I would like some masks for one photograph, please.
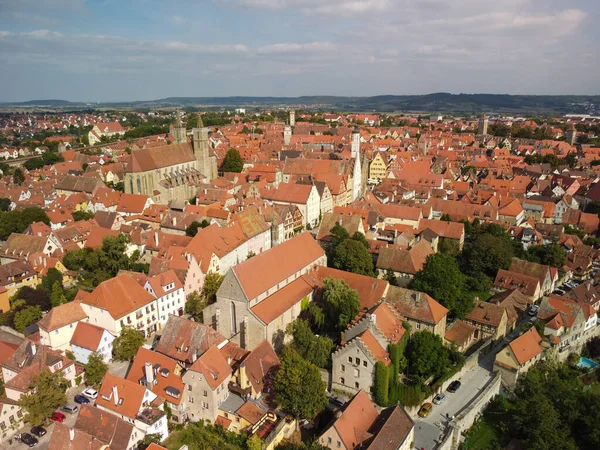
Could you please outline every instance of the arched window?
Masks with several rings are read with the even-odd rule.
[[[237,334],[237,329],[236,310],[235,303],[231,302],[230,308],[231,320],[231,326],[232,334]]]
[[[138,194],[141,194],[142,190],[141,192],[141,181],[139,177],[137,179],[137,186]]]

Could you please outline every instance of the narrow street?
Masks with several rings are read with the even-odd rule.
[[[492,372],[493,362],[495,358],[495,352],[493,351],[481,360],[478,365],[467,372],[460,380],[462,385],[456,393],[450,393],[444,390],[446,397],[440,405],[434,405],[428,417],[415,419],[415,435],[414,448],[428,450],[435,448],[436,442],[442,435],[443,427],[448,421],[448,415],[451,417],[456,415],[468,404],[473,400],[492,378]]]

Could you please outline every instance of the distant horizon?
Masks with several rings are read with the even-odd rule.
[[[364,95],[309,94],[281,96],[277,95],[178,95],[158,96],[154,98],[115,100],[98,101],[92,100],[71,100],[64,98],[55,97],[43,98],[35,98],[27,100],[4,100],[0,99],[0,104],[21,104],[39,102],[66,102],[76,104],[97,104],[153,102],[161,101],[169,99],[232,99],[236,98],[245,99],[286,99],[291,100],[305,98],[323,97],[336,98],[349,98],[364,99],[382,97],[424,97],[436,95],[469,96],[499,96],[522,97],[600,97],[600,92],[593,94],[580,94],[574,93],[562,94],[554,94],[550,93],[540,94],[512,93],[501,93],[481,92],[471,93],[461,92],[457,93],[445,91],[437,91],[420,94],[386,94]]]

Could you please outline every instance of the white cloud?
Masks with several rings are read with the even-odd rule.
[[[333,43],[327,42],[311,42],[309,43],[280,43],[272,44],[260,47],[256,50],[258,54],[294,54],[310,52],[330,52],[335,51],[337,47]]]

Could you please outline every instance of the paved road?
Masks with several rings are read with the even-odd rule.
[[[120,377],[125,377],[129,367],[129,362],[109,362],[109,372]],[[54,428],[54,422],[51,422],[50,425],[43,427],[47,430],[47,434],[39,439],[39,443],[34,448],[37,450],[47,450],[52,432]],[[70,388],[67,392],[67,402],[74,405],[74,396],[81,393],[85,388],[84,384],[78,387]],[[25,444],[17,443],[13,438],[13,442],[10,446],[8,443],[3,444],[7,449],[24,450],[29,448]],[[78,414],[72,414],[64,413],[67,418],[64,423],[70,427],[74,426]],[[30,432],[31,426],[26,425],[18,431],[19,433]]]
[[[442,429],[433,424],[436,422],[440,423],[442,428],[448,421],[446,414],[451,416],[456,415],[469,403],[473,400],[491,379],[493,374],[492,369],[495,356],[495,352],[491,352],[476,366],[465,374],[460,380],[462,384],[459,390],[455,393],[443,392],[447,396],[440,405],[434,405],[431,412],[428,417],[415,419],[415,438],[414,445],[416,449],[420,449],[430,450],[434,448],[437,440],[442,436]]]

